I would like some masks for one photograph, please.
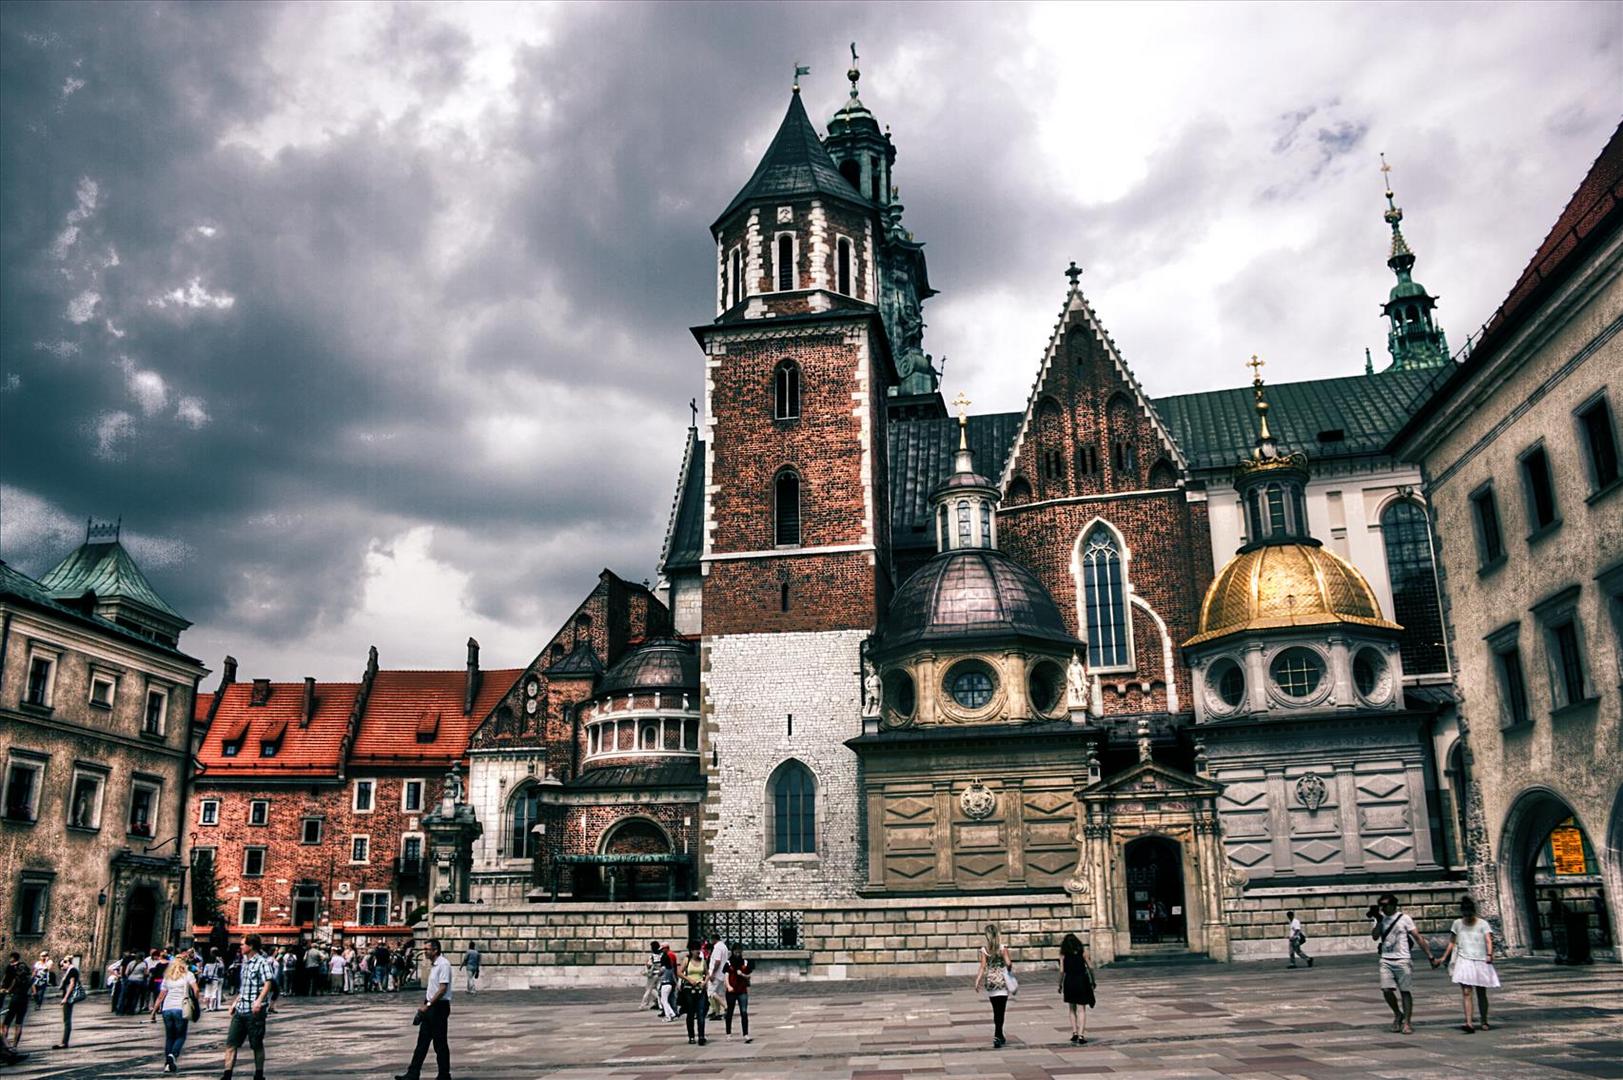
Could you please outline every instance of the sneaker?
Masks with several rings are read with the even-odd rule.
[[[753,1040],[751,1036],[745,1035],[743,1041],[746,1043],[752,1043]]]

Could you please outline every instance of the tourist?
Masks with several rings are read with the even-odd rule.
[[[673,1022],[678,1014],[673,1000],[677,989],[677,960],[673,952],[668,949],[663,949],[658,958],[659,965],[658,1006],[665,1022]]]
[[[1489,923],[1478,917],[1476,901],[1467,895],[1460,900],[1460,916],[1450,927],[1451,940],[1442,957],[1443,964],[1454,958],[1451,969],[1452,981],[1461,988],[1464,1017],[1463,1032],[1473,1033],[1477,1026],[1490,1031],[1488,990],[1498,988],[1501,984],[1494,965],[1495,940]],[[1478,1006],[1480,1025],[1473,1023],[1473,996]]]
[[[1376,907],[1371,909],[1374,925],[1370,936],[1376,941],[1380,968],[1380,983],[1383,995],[1394,1016],[1392,1031],[1413,1034],[1412,1020],[1413,1010],[1411,941],[1425,953],[1433,969],[1439,967],[1439,961],[1432,953],[1429,943],[1420,935],[1409,915],[1398,911],[1398,902],[1395,894],[1387,893],[1380,896]]]
[[[690,941],[688,955],[680,970],[679,1004],[685,1015],[689,1044],[706,1045],[705,1026],[708,1010],[706,987],[706,961],[700,944],[696,941]]]
[[[1294,911],[1286,911],[1285,915],[1288,925],[1287,930],[1289,953],[1289,967],[1293,968],[1297,967],[1296,961],[1298,956],[1305,960],[1310,969],[1313,965],[1313,958],[1307,955],[1302,947],[1307,938],[1301,922],[1295,915]]]
[[[49,952],[41,951],[32,968],[31,988],[33,995],[33,1004],[36,1009],[43,1007],[45,996],[52,980],[53,968]]]
[[[658,1001],[661,972],[663,967],[663,949],[659,941],[651,941],[650,946],[650,953],[644,965],[645,991],[638,1007],[657,1010],[661,1007]]]
[[[725,1034],[730,1038],[732,1031],[732,1021],[735,1004],[739,1009],[742,1039],[747,1043],[752,1041],[749,1031],[748,1000],[750,980],[753,966],[741,949],[732,950],[726,963],[724,973],[726,988]]]
[[[725,969],[730,956],[730,951],[725,941],[718,936],[706,956],[707,972],[707,994],[710,1020],[722,1019],[726,1007],[725,988]]]
[[[985,928],[985,940],[979,951],[979,964],[974,986],[977,993],[984,987],[992,1006],[994,1029],[993,1049],[1000,1048],[1006,1043],[1003,1031],[1008,997],[1017,989],[1018,983],[1014,975],[1007,947],[1002,944],[996,923],[988,923]]]
[[[238,995],[232,1008],[224,1058],[224,1069],[221,1080],[231,1080],[238,1052],[245,1041],[249,1044],[254,1058],[254,1080],[264,1080],[264,1038],[270,997],[276,982],[277,968],[269,958],[261,953],[261,939],[258,934],[248,934],[243,943]]]
[[[148,971],[144,958],[137,954],[130,954],[124,965],[122,983],[122,991],[119,1012],[124,1015],[133,1015],[144,1007],[148,975]]]
[[[477,981],[479,977],[482,958],[475,942],[470,942],[462,960],[462,964],[465,974],[465,984],[467,992],[471,994],[477,992]]]
[[[355,973],[357,968],[358,958],[354,946],[346,946],[343,952],[345,962],[344,969],[343,992],[347,994],[352,993],[355,988]]]
[[[126,958],[116,955],[108,964],[104,973],[109,993],[111,1011],[116,1014],[120,1011],[122,995],[122,975]]]
[[[59,1043],[54,1045],[52,1049],[61,1049],[68,1048],[71,1036],[73,1011],[76,1005],[86,996],[80,971],[76,959],[70,955],[66,955],[61,959],[62,977],[62,992],[60,1002],[62,1010],[62,1035]]]
[[[396,1080],[417,1080],[431,1042],[433,1046],[437,1065],[437,1080],[451,1080],[450,1053],[448,1041],[448,1024],[451,1002],[453,975],[449,959],[442,955],[439,939],[430,938],[425,945],[430,967],[425,983],[425,1003],[419,1007],[413,1022],[419,1026],[417,1043],[407,1072],[397,1075]]]
[[[1075,933],[1067,933],[1062,940],[1060,948],[1060,992],[1069,1010],[1072,1029],[1071,1044],[1086,1045],[1086,1009],[1096,1005],[1094,978],[1092,971],[1086,960],[1084,946]]]
[[[188,967],[186,958],[183,953],[172,960],[165,971],[152,1007],[153,1016],[162,1015],[165,1033],[165,1064],[162,1072],[173,1073],[178,1072],[178,1061],[188,1033],[189,1022],[201,1011],[197,980]]]
[[[24,964],[20,953],[14,951],[9,954],[8,961],[0,977],[0,1045],[8,1045],[14,1049],[18,1045],[24,1021],[29,1007],[31,992],[29,968]]]
[[[156,948],[152,948],[143,962],[146,968],[146,976],[145,993],[138,1006],[138,1010],[146,1010],[157,995],[163,972],[169,962],[168,957]],[[156,1022],[154,1016],[151,1022]]]
[[[312,944],[306,950],[302,959],[304,983],[304,993],[309,996],[314,996],[325,992],[326,980],[326,958],[319,946]]]
[[[211,947],[202,969],[202,979],[204,1008],[208,1011],[218,1011],[220,1007],[222,985],[224,973],[222,964],[217,953]]]
[[[328,992],[347,992],[347,961],[342,949],[334,949],[328,962],[330,977]]]

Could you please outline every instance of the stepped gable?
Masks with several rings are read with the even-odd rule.
[[[334,777],[342,775],[344,750],[352,710],[361,688],[361,683],[316,682],[314,689],[315,708],[308,724],[303,723],[306,685],[302,682],[272,682],[267,685],[239,681],[225,686],[217,693],[218,707],[197,756],[203,775],[213,778],[234,775],[261,777]],[[270,757],[263,753],[268,736],[275,747]],[[269,689],[263,704],[252,704],[256,696]]]
[[[1315,462],[1380,454],[1399,427],[1407,420],[1436,377],[1434,370],[1388,370],[1379,373],[1268,385],[1268,395],[1276,410],[1269,417],[1281,444],[1309,450]],[[1194,469],[1229,469],[1251,451],[1256,422],[1252,387],[1241,387],[1158,398],[1155,405]]]
[[[376,764],[459,760],[467,751],[472,732],[510,689],[525,669],[480,670],[472,711],[464,713],[468,673],[464,670],[379,670],[373,684],[350,757],[352,761]]]

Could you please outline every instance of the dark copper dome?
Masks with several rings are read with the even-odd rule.
[[[1034,638],[1074,647],[1079,644],[1066,627],[1051,595],[1031,571],[996,549],[968,547],[940,553],[913,574],[899,590],[890,607],[879,645],[886,653],[914,645],[1008,637]]]
[[[696,693],[700,685],[697,656],[689,643],[669,638],[653,639],[629,651],[606,672],[599,686],[598,694],[619,693],[635,690],[676,690]]]

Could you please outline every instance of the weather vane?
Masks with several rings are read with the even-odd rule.
[[[857,83],[860,77],[860,72],[858,68],[858,56],[856,43],[852,42],[850,46],[851,56],[851,66],[847,73],[847,77],[851,83],[850,96],[855,99],[858,95]]]
[[[808,75],[811,70],[809,66],[800,65],[797,61],[794,68],[794,79],[792,87],[793,92],[798,93],[800,89],[799,78],[803,75]]]

